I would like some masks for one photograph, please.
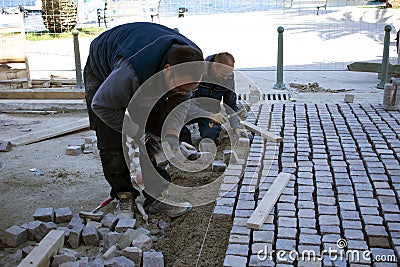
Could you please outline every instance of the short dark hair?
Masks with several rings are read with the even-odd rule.
[[[235,62],[233,55],[227,52],[224,52],[216,54],[213,61],[217,63],[219,63],[227,65],[231,67],[233,67]]]
[[[201,51],[191,46],[187,45],[180,45],[173,48],[169,53],[167,57],[166,63],[172,66],[192,62],[197,62],[194,64],[187,64],[173,68],[178,75],[191,75],[196,82],[200,80],[205,71],[205,67],[203,55]]]
[[[168,55],[166,63],[171,65],[171,66],[183,63],[197,61],[203,61],[203,55],[201,51],[191,46],[187,45],[178,45],[171,50]]]

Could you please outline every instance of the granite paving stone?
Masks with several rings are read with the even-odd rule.
[[[308,218],[299,218],[298,222],[299,224],[300,229],[307,228],[315,228],[316,226],[316,219]]]
[[[283,227],[279,227],[278,230],[277,238],[292,239],[296,239],[297,232],[297,228]]]
[[[300,234],[299,237],[299,244],[304,245],[312,245],[319,246],[321,243],[321,236],[317,235],[305,234]]]
[[[396,203],[397,201],[396,196],[395,198],[395,194],[392,190],[393,194],[393,196],[386,196],[378,195],[377,198],[379,202],[379,203],[384,204],[389,204]]]
[[[296,228],[297,226],[297,219],[295,218],[285,217],[281,217],[279,218],[278,219],[278,227],[291,227]]]
[[[354,202],[354,198],[355,199],[353,195],[346,194],[344,195],[338,195],[337,198],[339,202]]]
[[[335,243],[342,238],[341,237],[339,234],[325,234],[323,235],[322,236],[322,242],[325,243]]]
[[[378,205],[378,201],[375,199],[371,198],[367,198],[359,197],[357,200],[359,205],[361,206],[372,207],[377,207]]]
[[[278,211],[281,210],[283,210],[296,211],[296,207],[295,207],[294,203],[278,203],[277,205]]]
[[[400,220],[400,213],[385,213],[384,215],[384,219],[388,222],[399,222]]]
[[[377,215],[371,215],[363,214],[362,217],[363,221],[365,224],[374,225],[383,225],[383,218]]]
[[[298,208],[310,209],[314,209],[315,207],[315,205],[313,201],[311,200],[299,200],[297,204]]]
[[[323,189],[319,188],[321,189],[317,189],[317,195],[320,197],[334,197],[335,194],[333,190],[331,189]],[[318,185],[319,184],[321,183],[317,183],[317,187]]]
[[[361,230],[351,229],[345,229],[344,232],[344,238],[347,240],[364,240],[364,234]]]
[[[374,194],[372,190],[370,191],[355,191],[356,197],[359,198],[366,198],[374,200],[376,200],[372,198],[374,198]],[[369,205],[374,206],[378,206],[377,200],[369,203],[369,204],[364,202],[362,205],[360,203],[360,206],[369,206]]]
[[[338,217],[337,216],[329,215],[320,215],[318,218],[319,224],[322,225],[329,225],[338,226],[340,225],[340,221]]]
[[[342,227],[345,229],[362,229],[362,225],[361,220],[359,221],[346,220],[342,220]]]
[[[387,223],[388,227],[391,232],[393,231],[394,232],[400,232],[400,222],[398,221],[396,222],[389,222]]]
[[[341,230],[339,226],[327,225],[320,225],[320,233],[323,234],[340,234],[341,232]]]
[[[399,207],[397,204],[382,204],[381,207],[383,212],[386,213],[386,212],[391,213],[398,213],[400,212]]]
[[[316,214],[315,216],[315,210],[313,209],[299,209],[298,213],[298,217],[301,218],[315,218]]]
[[[295,211],[283,210],[278,210],[278,217],[289,217],[293,218],[296,217],[296,213]]]
[[[356,240],[350,239],[345,241],[347,241],[347,249],[352,250],[356,250],[363,251],[368,249],[369,248],[367,242],[363,240]]]
[[[379,212],[377,207],[361,207],[360,210],[361,214],[366,215],[379,215]],[[398,218],[399,220],[400,218],[400,217]]]
[[[339,215],[342,220],[346,220],[344,219],[351,220],[359,220],[360,216],[359,218],[359,213],[358,211],[342,210],[341,210]]]
[[[271,267],[275,266],[275,264],[272,258],[267,255],[265,255],[261,254],[261,258],[259,255],[252,255],[250,256],[249,265],[251,267]],[[244,263],[246,263],[245,261]],[[243,264],[242,266],[244,266]]]
[[[277,239],[276,244],[276,250],[285,250],[289,251],[297,249],[296,248],[296,240],[294,239]]]
[[[330,254],[331,256],[336,255],[344,255],[344,249],[340,249],[337,245],[336,240],[335,242],[329,243],[323,243],[322,246],[323,249],[328,252],[330,251],[332,253]]]
[[[318,233],[317,234],[317,229],[313,228],[300,228],[300,234],[306,234],[317,235]]]
[[[227,248],[226,253],[228,255],[235,255],[242,256],[246,257],[248,254],[249,248],[247,244],[229,244]]]

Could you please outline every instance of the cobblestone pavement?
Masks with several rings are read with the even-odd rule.
[[[316,104],[274,103],[269,106],[265,101],[252,106],[253,116],[249,116],[248,121],[272,128],[283,137],[284,142],[276,145],[257,136],[253,139],[247,161],[238,180],[229,175],[238,166],[230,165],[227,169],[220,193],[233,189],[218,200],[214,214],[232,216],[233,224],[230,234],[230,239],[223,266],[398,266],[397,262],[400,256],[400,212],[399,208],[400,192],[400,111],[385,111],[379,104]],[[245,224],[279,172],[293,173],[294,177],[285,189],[261,230],[249,230]],[[306,257],[315,253],[317,260],[310,260]]]

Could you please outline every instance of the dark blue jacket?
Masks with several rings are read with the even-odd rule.
[[[189,45],[201,51],[194,43],[176,31],[161,25],[153,23],[142,22],[121,25],[111,29],[103,33],[92,41],[88,60],[91,68],[101,84],[94,96],[92,102],[92,108],[95,114],[100,118],[109,126],[115,130],[121,132],[122,128],[125,111],[135,93],[149,78],[163,69],[169,51],[174,44],[183,45]],[[153,113],[149,121],[152,121],[151,131],[156,134],[163,122],[164,117]],[[156,97],[165,93],[165,86],[154,86],[148,90],[149,97]],[[177,105],[185,99],[173,100],[166,95],[162,97],[169,103]],[[159,114],[166,115],[168,111],[161,105],[157,105],[155,108]],[[143,110],[131,115],[131,118],[137,120],[144,112]],[[142,90],[142,98],[145,97]],[[146,88],[151,86],[148,84]]]
[[[237,101],[237,96],[235,92],[234,73],[232,73],[222,84],[218,84],[205,82],[201,82],[199,86],[198,90],[195,91],[194,96],[195,98],[202,97],[209,97],[215,99],[219,101],[223,100],[223,103],[229,106],[234,112],[238,112]],[[201,108],[214,113],[220,111],[220,106],[216,103],[208,103],[207,106],[202,105]],[[234,128],[239,128],[240,124],[238,120],[237,116],[236,116],[230,120],[231,126]],[[206,61],[213,62],[216,54],[206,57]],[[207,78],[208,74],[208,70],[202,80],[211,80]],[[228,114],[233,112],[226,111],[228,112]]]
[[[167,53],[173,44],[188,45],[197,48],[200,52],[201,50],[197,45],[184,36],[179,33],[175,30],[166,27],[159,24],[147,22],[138,22],[117,26],[103,33],[93,40],[90,46],[90,51],[89,55],[90,59],[91,67],[95,75],[101,80],[105,80],[112,70],[118,58],[122,56],[123,58],[128,59],[135,71],[140,85],[144,83],[147,79],[162,69],[164,65]]]

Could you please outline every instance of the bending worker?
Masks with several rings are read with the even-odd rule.
[[[163,213],[171,217],[178,217],[191,209],[190,203],[167,202],[163,200],[169,196],[164,193],[171,178],[167,171],[156,166],[152,157],[159,142],[159,138],[167,141],[172,149],[178,149],[178,137],[180,129],[167,129],[164,136],[161,136],[161,128],[166,117],[171,110],[191,97],[191,92],[197,88],[202,75],[204,73],[203,56],[199,47],[190,40],[176,31],[155,23],[140,22],[121,25],[113,28],[103,33],[92,41],[88,58],[84,71],[86,98],[91,129],[96,131],[104,175],[111,187],[110,195],[118,200],[116,212],[121,216],[133,217],[133,203],[139,192],[132,186],[130,172],[124,157],[122,138],[122,131],[125,112],[129,113],[132,124],[126,127],[140,147],[140,159],[146,199],[144,206],[149,213]],[[178,71],[173,71],[173,67],[189,62],[201,62],[189,70],[182,68]],[[156,99],[155,104],[150,107],[145,103],[150,99]],[[158,73],[158,78],[148,83],[149,78]],[[213,119],[218,121],[218,115],[209,114]],[[162,176],[165,180],[155,179],[157,175]],[[148,112],[148,117],[144,116],[143,112]],[[130,103],[139,94],[134,103]]]
[[[229,52],[223,52],[206,57],[206,61],[210,63],[207,66],[207,70],[199,87],[199,89],[194,92],[194,97],[198,106],[207,111],[217,113],[221,111],[220,104],[221,100],[223,100],[224,106],[228,115],[231,115],[229,121],[231,126],[236,134],[239,136],[247,137],[247,132],[240,125],[240,118],[236,113],[238,112],[237,101],[237,96],[235,92],[234,72],[233,74],[235,59]],[[217,123],[209,118],[204,117],[195,119],[190,123],[197,122],[201,138],[209,138],[218,144],[220,140],[220,133],[222,129],[221,124]],[[190,130],[185,126],[182,130],[180,136],[180,140],[188,143],[192,143]],[[216,100],[211,102],[210,98]]]

